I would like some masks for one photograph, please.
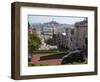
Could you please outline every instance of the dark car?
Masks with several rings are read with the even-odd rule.
[[[84,53],[78,50],[74,51],[69,52],[67,55],[66,55],[62,57],[62,61],[61,64],[66,64],[76,62],[81,62],[85,61],[85,58]]]

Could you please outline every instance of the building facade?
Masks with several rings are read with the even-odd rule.
[[[84,48],[86,44],[85,45],[85,41],[88,35],[88,21],[86,20],[83,21],[75,23],[76,35],[77,36],[76,39],[76,46],[81,49],[83,49]]]
[[[63,33],[59,33],[59,30],[58,32],[56,26],[54,29],[55,33],[54,31],[54,35],[53,38],[54,36],[54,41],[59,48],[59,46],[62,47],[72,50],[77,49],[84,49],[85,45],[86,47],[85,40],[85,39],[87,35],[88,28],[86,27],[88,27],[88,23],[87,20],[82,20],[84,21],[76,22],[74,25],[74,27],[65,28],[65,32]]]

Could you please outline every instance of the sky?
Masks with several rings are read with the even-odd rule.
[[[83,20],[87,17],[76,17],[62,16],[48,16],[34,15],[29,15],[28,17],[28,21],[30,24],[33,23],[46,23],[52,21],[52,20],[62,24],[75,24],[73,23],[78,22]]]

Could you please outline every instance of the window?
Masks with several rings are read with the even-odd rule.
[[[71,35],[75,34],[74,33],[74,29],[71,30]]]

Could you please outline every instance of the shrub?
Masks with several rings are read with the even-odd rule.
[[[31,63],[27,65],[30,66],[48,66],[48,64],[43,64],[35,63]]]

